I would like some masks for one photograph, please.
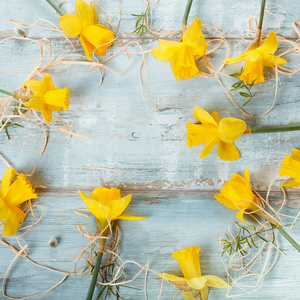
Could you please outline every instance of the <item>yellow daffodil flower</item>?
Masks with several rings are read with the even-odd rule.
[[[38,195],[36,194],[34,189],[30,183],[23,174],[18,175],[15,181],[13,181],[14,177],[16,173],[16,169],[9,167],[6,171],[4,175],[1,183],[0,196],[0,220],[4,222],[3,236],[10,236],[14,234],[18,229],[18,228],[23,221],[25,217],[25,213],[21,210],[20,205],[26,201],[32,199],[37,199]]]
[[[203,143],[207,143],[204,147],[199,158],[205,158],[212,150],[215,145],[218,144],[218,155],[222,160],[232,161],[239,158],[240,154],[233,142],[239,138],[246,130],[246,126],[245,122],[239,119],[229,117],[221,119],[216,111],[210,114],[202,108],[196,105],[195,108],[194,115],[202,124],[195,124],[188,122],[186,126],[187,128],[187,145],[190,147]]]
[[[176,276],[172,274],[160,273],[155,273],[160,277],[165,279],[172,283],[175,287],[180,289],[182,293],[185,300],[189,300],[196,299],[194,296],[201,292],[201,299],[206,300],[208,296],[208,287],[222,288],[227,289],[232,287],[223,280],[216,276],[210,275],[201,276],[200,262],[199,253],[202,248],[192,247],[187,247],[186,249],[182,249],[172,255],[178,262],[184,277]]]
[[[76,11],[76,15],[68,14],[62,15],[59,19],[59,24],[62,29],[67,36],[71,38],[75,38],[79,36],[80,41],[84,49],[86,55],[89,60],[91,59],[94,52],[98,55],[103,56],[107,53],[105,50],[111,46],[112,42],[115,38],[113,32],[103,25],[97,23],[97,15],[96,10],[94,6],[91,1],[90,6],[83,0],[76,0],[75,3]]]
[[[42,81],[36,80],[29,80],[24,82],[24,86],[30,89],[34,93],[30,100],[23,104],[26,106],[26,107],[36,109],[40,111],[46,121],[49,122],[52,120],[52,111],[59,111],[62,109],[67,110],[69,105],[69,91],[67,87],[63,89],[59,89],[53,84],[52,79],[50,75],[45,72]]]
[[[124,211],[129,204],[131,200],[132,195],[131,194],[125,197],[121,198],[120,190],[116,188],[109,188],[102,187],[98,188],[95,188],[88,198],[83,192],[79,191],[81,197],[83,201],[87,206],[90,211],[99,221],[101,229],[104,229],[107,225],[109,220],[111,222],[118,219],[131,220],[142,220],[147,218],[145,217],[137,217],[126,214],[123,214]]]
[[[286,157],[282,163],[281,164],[281,168],[279,172],[280,177],[281,176],[285,176],[292,177],[293,179],[281,185],[281,187],[299,187],[300,185],[300,150],[299,150],[295,148],[292,150],[292,156],[290,155],[286,155]]]
[[[205,53],[208,45],[205,41],[205,37],[201,31],[201,22],[199,18],[195,18],[191,24],[187,29],[182,36],[182,41],[180,42],[159,39],[159,46],[155,48],[151,51],[152,55],[158,60],[166,62],[170,62],[172,70],[177,81],[183,78],[188,79],[192,78],[193,76],[197,77],[199,71],[196,65],[195,56],[203,56]]]
[[[228,58],[222,61],[228,64],[235,63],[246,59],[246,62],[244,70],[239,78],[243,81],[249,83],[253,83],[257,84],[264,81],[264,77],[263,72],[264,67],[275,67],[275,58],[277,65],[281,65],[287,63],[286,60],[278,56],[274,56],[274,53],[277,51],[278,45],[276,34],[273,30],[267,38],[262,44],[262,45],[255,49],[248,51],[244,53],[238,57],[234,58]]]
[[[254,212],[259,215],[265,217],[259,209],[259,207],[255,204],[260,203],[252,190],[250,182],[250,171],[247,167],[244,172],[245,178],[239,175],[234,173],[229,181],[223,185],[223,187],[218,195],[215,195],[215,197],[219,202],[223,204],[228,208],[232,210],[238,210],[236,217],[243,223],[247,224],[244,219],[244,211],[250,212]]]

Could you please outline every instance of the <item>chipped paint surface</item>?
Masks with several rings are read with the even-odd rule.
[[[72,137],[50,130],[47,148],[43,156],[37,156],[44,143],[42,131],[31,125],[10,130],[11,140],[7,140],[5,134],[0,134],[0,154],[21,172],[30,173],[35,163],[35,172],[30,181],[35,185],[44,185],[48,189],[39,192],[39,203],[45,207],[45,215],[26,237],[29,247],[29,255],[35,260],[56,268],[71,271],[74,260],[85,244],[76,226],[86,221],[73,212],[83,206],[77,190],[82,190],[88,194],[97,186],[113,186],[121,189],[122,194],[133,194],[131,205],[126,212],[138,215],[146,215],[148,219],[139,223],[120,221],[122,258],[139,261],[142,265],[151,260],[150,268],[158,272],[173,271],[179,275],[179,268],[170,255],[178,249],[193,245],[202,247],[201,267],[204,274],[212,274],[225,278],[225,273],[220,260],[220,248],[217,243],[219,237],[226,229],[229,222],[235,220],[234,212],[228,210],[219,203],[213,197],[233,173],[243,174],[245,168],[250,167],[252,186],[264,196],[271,181],[275,180],[270,197],[271,203],[278,208],[281,204],[283,196],[278,186],[287,179],[278,176],[280,163],[293,147],[300,148],[299,132],[243,136],[236,143],[242,157],[236,162],[225,162],[218,159],[216,148],[205,160],[199,160],[202,145],[190,148],[186,145],[186,122],[197,122],[193,115],[194,106],[198,104],[210,112],[217,110],[221,117],[240,117],[251,127],[291,124],[299,121],[300,95],[300,73],[290,77],[280,75],[277,101],[273,110],[263,119],[246,118],[232,105],[215,79],[196,78],[177,82],[174,78],[169,64],[157,61],[149,54],[146,59],[148,98],[145,102],[140,98],[139,71],[142,60],[141,55],[130,54],[131,65],[121,78],[105,70],[103,85],[98,87],[100,79],[97,69],[87,73],[87,68],[60,66],[49,70],[57,86],[68,86],[71,98],[69,110],[59,115],[74,132],[86,136],[88,140]],[[238,40],[239,32],[247,27],[248,19],[259,12],[258,1],[215,0],[212,6],[212,1],[194,1],[189,19],[199,16],[204,24],[210,24],[220,29],[228,40],[232,57],[239,55],[248,43]],[[264,288],[254,294],[243,298],[269,300],[296,299],[299,294],[299,257],[284,240],[279,240],[286,256],[281,258],[264,282]],[[30,44],[24,40],[0,42],[0,88],[14,90],[27,76],[11,74],[29,74],[40,55],[39,45]],[[39,18],[47,19],[57,25],[57,17],[45,1],[25,0],[10,0],[8,4],[0,1],[0,39],[15,36],[15,26],[9,23],[8,19],[18,19],[30,23]],[[18,261],[11,273],[8,288],[9,295],[19,297],[40,292],[60,280],[58,276]],[[141,38],[133,33],[134,23],[131,14],[145,11],[144,2],[139,0],[122,1],[122,19],[117,41],[107,54],[111,55],[121,46],[132,41],[138,41],[144,50],[155,47],[158,37],[148,33]],[[171,31],[180,29],[185,1],[161,0],[153,11],[154,21],[153,28]],[[268,110],[273,100],[275,84],[273,70],[268,69],[264,83],[254,87],[255,98],[246,108],[251,114],[258,114]],[[285,37],[296,39],[291,23],[298,18],[299,4],[297,0],[292,0],[287,4],[267,1],[267,10],[277,14],[283,22],[280,34]],[[88,277],[81,279],[70,278],[63,285],[45,296],[35,299],[84,299],[90,281]],[[37,39],[48,35],[57,58],[73,52],[70,46],[57,32],[31,28],[27,32],[27,37]],[[300,208],[299,192],[294,189],[288,191],[284,211],[295,216]],[[112,28],[118,23],[118,1],[97,1],[112,15]],[[0,279],[14,255],[0,245]],[[157,299],[162,281],[150,276],[148,287],[148,299]],[[127,65],[127,56],[122,52],[109,62],[108,66],[120,72]],[[143,291],[123,289],[124,299],[137,300],[143,299]],[[278,25],[271,16],[266,16],[264,31],[276,30]],[[225,299],[224,291],[212,289],[208,300]],[[165,283],[162,299],[173,299],[174,289]],[[225,54],[224,48],[210,59],[218,66]],[[232,73],[240,69],[243,64],[226,66],[225,72]],[[74,0],[63,3],[64,12],[72,12]],[[297,56],[288,56],[289,67],[298,67]],[[48,240],[54,236],[59,240],[57,247],[50,249]],[[291,234],[296,238],[300,236],[299,226],[297,223]],[[235,82],[230,78],[222,78],[228,89]],[[81,169],[81,167],[109,168],[119,171]],[[133,286],[143,288],[144,278],[140,277]],[[77,53],[84,54],[78,41],[74,41]],[[136,46],[128,46],[128,50],[135,52],[141,50]],[[178,35],[163,37],[169,39],[180,39]],[[133,270],[128,268],[128,276],[133,275]],[[241,106],[243,100],[234,95]],[[282,46],[278,53],[285,51]],[[5,171],[2,166],[0,173]]]

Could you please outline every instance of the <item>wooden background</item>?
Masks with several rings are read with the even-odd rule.
[[[119,187],[124,195],[133,193],[133,200],[126,212],[146,216],[147,220],[138,222],[120,221],[122,258],[145,264],[150,261],[150,268],[156,271],[180,274],[179,265],[170,255],[181,248],[194,245],[202,247],[201,256],[202,273],[215,275],[227,279],[220,257],[221,249],[217,239],[227,228],[228,223],[235,220],[234,213],[216,201],[213,197],[234,172],[241,174],[246,167],[250,167],[253,188],[265,193],[271,180],[278,179],[279,164],[294,146],[300,148],[299,132],[266,134],[241,137],[236,143],[242,157],[234,162],[220,161],[215,150],[206,159],[200,160],[201,146],[190,148],[186,145],[186,123],[196,121],[192,115],[194,106],[199,105],[210,112],[217,110],[222,117],[230,116],[244,119],[249,126],[280,125],[299,122],[299,74],[292,76],[279,76],[278,100],[273,110],[265,118],[253,119],[244,116],[232,105],[216,79],[195,78],[178,82],[174,78],[169,64],[157,61],[149,54],[146,59],[148,98],[145,102],[140,96],[139,75],[142,55],[130,54],[130,66],[121,78],[105,70],[103,85],[98,87],[100,78],[97,70],[88,73],[86,67],[56,67],[48,70],[57,86],[68,86],[70,93],[70,108],[60,115],[73,132],[86,136],[88,140],[68,136],[55,130],[49,130],[49,143],[42,157],[38,155],[44,141],[43,132],[32,125],[10,130],[11,140],[2,132],[0,136],[0,154],[20,172],[30,173],[35,163],[36,168],[31,180],[34,185],[45,185],[47,189],[39,192],[39,202],[45,209],[44,218],[25,236],[30,257],[37,262],[71,272],[75,258],[85,244],[75,226],[86,221],[73,211],[84,206],[76,189],[82,190],[88,194],[99,185]],[[195,1],[191,10],[189,21],[198,16],[204,24],[209,24],[221,30],[230,45],[231,56],[238,56],[248,44],[239,39],[239,32],[247,27],[249,17],[259,15],[260,0],[244,1],[231,0]],[[279,237],[280,245],[286,256],[280,256],[275,268],[265,279],[262,289],[242,299],[299,299],[299,254],[284,240]],[[0,44],[0,88],[13,90],[20,85],[31,71],[40,55],[39,46],[22,40],[10,40]],[[46,19],[57,25],[58,21],[54,11],[45,1],[27,0],[12,0],[0,2],[0,39],[16,36],[10,18],[31,23],[39,18]],[[62,277],[18,259],[9,274],[6,289],[10,296],[21,297],[44,291],[59,281]],[[134,21],[131,14],[144,12],[146,6],[143,0],[121,0],[122,18],[117,35],[119,40],[107,52],[108,56],[114,54],[122,45],[132,41],[140,43],[144,51],[157,45],[158,37],[148,33],[141,37],[133,33]],[[180,30],[185,1],[161,0],[153,9],[153,29],[171,31]],[[291,39],[298,40],[291,23],[299,18],[299,4],[297,0],[286,1],[267,1],[266,10],[276,14],[283,23],[278,35]],[[259,114],[267,110],[273,101],[275,85],[274,70],[265,69],[266,81],[253,89],[255,93],[254,99],[246,108],[250,113]],[[78,279],[70,277],[60,286],[51,292],[35,299],[85,299],[90,278]],[[56,58],[72,52],[72,48],[59,33],[31,27],[27,36],[34,39],[50,38]],[[296,216],[300,206],[298,189],[289,189],[286,212]],[[118,1],[98,1],[112,16],[111,29],[118,25]],[[1,281],[14,254],[1,244],[0,267]],[[148,299],[158,299],[161,280],[150,274],[148,284]],[[121,53],[106,65],[121,72],[127,63],[126,53]],[[124,299],[144,299],[143,291],[121,288]],[[278,21],[267,14],[263,30],[264,34],[278,28]],[[174,299],[174,289],[166,282],[161,299]],[[211,289],[209,299],[225,299],[226,290]],[[224,49],[215,53],[211,60],[218,67],[225,56]],[[277,180],[270,198],[279,202],[282,197]],[[299,56],[293,54],[286,57],[290,67],[299,67]],[[68,1],[61,7],[65,13],[73,11],[75,1]],[[60,238],[58,246],[52,249],[47,244],[52,236]],[[144,279],[142,275],[131,285],[143,289]],[[291,235],[300,241],[300,227],[296,224]],[[237,71],[242,65],[235,64],[224,68],[229,73]],[[89,170],[80,167],[102,167],[123,171]],[[222,78],[228,88],[234,83],[233,79]],[[78,53],[83,54],[80,44],[74,40]],[[131,51],[140,51],[137,45],[126,48]],[[131,276],[137,269],[128,267],[127,272]],[[277,54],[287,48],[280,45]],[[6,171],[2,163],[1,176]],[[241,105],[243,100],[234,95]],[[143,88],[147,83],[143,77]],[[177,299],[183,299],[180,292]],[[174,39],[171,35],[164,38]]]

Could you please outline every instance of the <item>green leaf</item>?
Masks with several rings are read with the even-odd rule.
[[[239,92],[239,93],[241,96],[250,98],[252,96],[250,94],[243,92]]]
[[[244,83],[241,81],[237,82],[231,86],[234,88],[238,88],[239,87]]]
[[[147,26],[145,24],[145,20],[146,14],[149,8],[149,1],[146,10],[140,14],[130,14],[134,17],[133,18],[137,20],[135,24],[135,31],[134,29],[133,33],[137,33],[141,36],[148,30]]]
[[[228,75],[235,78],[240,78],[238,77],[242,74],[235,73],[233,73],[231,74]]]

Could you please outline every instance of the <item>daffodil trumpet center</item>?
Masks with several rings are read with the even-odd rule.
[[[61,17],[63,14],[63,13],[59,7],[59,6],[55,4],[53,0],[46,0],[57,12]]]
[[[244,134],[251,133],[251,134],[268,133],[280,132],[291,131],[296,131],[300,130],[300,124],[293,124],[289,125],[274,126],[266,127],[255,127],[245,130]]]

